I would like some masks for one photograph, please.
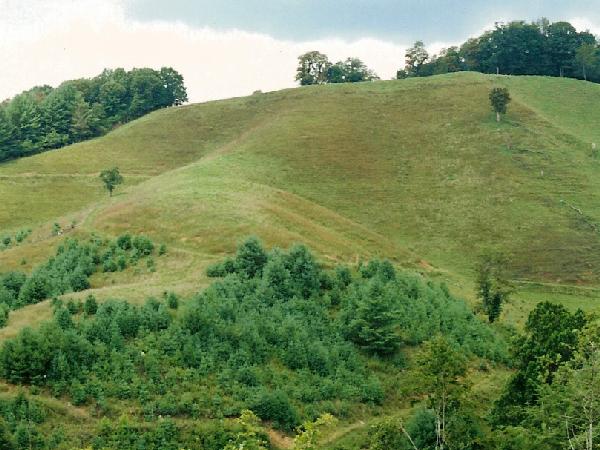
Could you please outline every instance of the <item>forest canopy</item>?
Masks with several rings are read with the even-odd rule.
[[[182,76],[175,69],[164,67],[157,71],[149,68],[138,68],[127,71],[121,68],[113,70],[107,69],[94,78],[66,81],[56,88],[48,86],[37,86],[10,99],[0,103],[0,162],[53,149],[102,135],[118,125],[135,119],[157,109],[181,104],[187,101],[187,94]]]
[[[481,36],[469,39],[459,47],[454,46],[443,50],[437,55],[429,56],[422,41],[417,41],[406,53],[405,68],[398,71],[397,78],[420,77],[459,71],[472,71],[512,75],[537,75],[571,77],[600,82],[600,63],[598,43],[595,36],[588,31],[578,32],[572,24],[562,21],[552,23],[546,19],[541,19],[535,22],[515,21],[507,23],[496,23],[493,30],[484,32]]]

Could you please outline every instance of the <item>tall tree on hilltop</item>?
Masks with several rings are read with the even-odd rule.
[[[576,50],[575,57],[575,62],[581,67],[584,80],[588,79],[587,75],[587,71],[588,67],[596,66],[598,62],[598,47],[594,44],[584,44]]]
[[[312,51],[301,55],[298,59],[299,63],[297,68],[296,79],[302,86],[311,85],[323,84],[327,82],[327,75],[331,64],[327,56],[317,51]]]
[[[422,41],[417,41],[414,45],[406,50],[405,57],[405,69],[407,76],[420,76],[420,72],[422,67],[429,59],[429,55]]]

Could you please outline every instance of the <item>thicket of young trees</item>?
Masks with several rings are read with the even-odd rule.
[[[115,300],[98,304],[90,298],[81,306],[55,302],[55,319],[36,330],[24,329],[17,337],[5,341],[0,349],[0,377],[10,383],[40,386],[57,395],[67,395],[75,405],[86,405],[109,417],[116,401],[127,401],[139,411],[130,423],[112,424],[97,432],[95,448],[132,448],[150,431],[141,424],[148,420],[154,433],[158,417],[211,418],[238,416],[247,408],[279,429],[292,430],[300,423],[330,413],[340,418],[350,418],[357,407],[369,410],[385,402],[388,389],[399,389],[395,384],[383,384],[378,373],[367,369],[368,358],[375,358],[391,367],[403,365],[405,348],[441,335],[446,347],[468,358],[476,355],[496,361],[507,361],[507,349],[486,324],[475,317],[465,303],[452,297],[444,287],[408,273],[398,273],[388,261],[372,261],[355,272],[344,266],[325,271],[306,247],[298,245],[286,250],[265,250],[257,239],[249,239],[240,246],[236,255],[209,268],[209,275],[220,278],[174,313],[179,304],[174,294],[149,299],[142,307]],[[171,437],[160,445],[154,443],[158,435],[152,434],[145,448],[183,448],[195,438],[171,423],[169,431]],[[202,449],[222,449],[237,436],[220,428],[204,434]]]
[[[405,68],[398,71],[397,78],[418,77],[461,71],[473,71],[513,75],[541,75],[571,77],[600,82],[600,53],[595,36],[588,31],[578,32],[569,22],[558,22],[550,23],[546,18],[533,23],[522,21],[496,24],[494,29],[467,41],[459,47],[451,47],[443,50],[437,55],[430,56],[427,51],[423,42],[419,41],[406,52]]]
[[[0,103],[0,161],[26,156],[50,149],[54,149],[101,135],[118,125],[134,119],[160,108],[182,104],[188,100],[182,76],[172,68],[164,67],[159,70],[141,68],[127,71],[123,69],[105,70],[99,75],[91,79],[81,79],[63,82],[59,87],[38,86]]]
[[[154,266],[153,260],[148,258],[153,254],[155,247],[152,241],[144,236],[132,236],[125,234],[112,241],[95,237],[87,241],[81,241],[74,239],[67,239],[58,248],[55,255],[44,263],[39,265],[28,275],[21,272],[15,272],[0,273],[0,326],[3,326],[8,318],[8,311],[39,302],[49,298],[71,292],[81,291],[90,288],[89,277],[98,270],[105,272],[114,272],[121,271],[132,265],[136,265],[140,259],[146,258],[150,269]]]

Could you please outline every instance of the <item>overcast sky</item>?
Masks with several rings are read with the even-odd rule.
[[[418,39],[424,40],[433,53],[446,46],[458,44],[492,26],[494,22],[518,19],[534,20],[543,16],[556,20],[569,20],[578,28],[600,33],[600,0],[507,0],[501,1],[475,0],[149,0],[0,0],[0,99],[10,97],[34,85],[45,84],[56,85],[63,80],[96,75],[105,67],[149,67],[172,66],[184,75],[191,101],[200,101],[248,94],[259,89],[266,91],[294,86],[293,80],[297,55],[315,49],[324,52],[334,61],[350,56],[360,57],[384,79],[392,78],[403,62],[405,48]]]

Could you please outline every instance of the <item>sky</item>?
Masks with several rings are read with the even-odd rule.
[[[169,65],[183,74],[191,102],[197,102],[251,94],[255,90],[269,91],[295,86],[294,77],[298,55],[310,50],[320,50],[334,62],[350,56],[360,58],[383,79],[391,79],[403,64],[405,49],[417,40],[424,40],[432,54],[443,48],[455,45],[492,27],[495,21],[530,20],[547,17],[551,20],[568,20],[579,29],[600,34],[600,0],[506,0],[502,1],[480,0],[57,0],[0,0],[0,99],[8,98],[32,86],[46,84],[55,86],[64,80],[97,75],[105,68],[161,67]]]

